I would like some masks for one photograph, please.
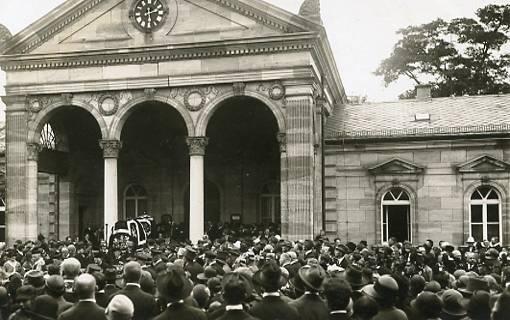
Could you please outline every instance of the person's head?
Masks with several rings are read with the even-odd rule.
[[[206,308],[210,298],[211,294],[209,289],[207,286],[202,284],[198,284],[193,288],[192,292],[192,296],[197,303],[198,305],[201,309],[205,309]]]
[[[471,319],[476,320],[489,319],[491,314],[490,305],[490,294],[486,291],[481,290],[479,291],[475,291],[471,297],[468,303],[467,308],[468,315]]]
[[[36,295],[36,291],[34,287],[30,285],[23,285],[16,290],[16,295],[15,299],[17,303],[18,303],[23,307],[27,309],[31,309],[33,301]]]
[[[160,274],[157,279],[157,287],[159,292],[167,301],[172,302],[178,301],[187,298],[190,294],[192,289],[192,285],[190,281],[186,278],[184,270],[182,268],[174,266],[165,273]]]
[[[123,276],[126,283],[139,283],[141,276],[141,266],[138,262],[132,261],[128,262],[124,266]]]
[[[95,296],[96,285],[96,281],[94,277],[91,275],[86,273],[81,275],[76,278],[74,283],[75,289],[75,291],[79,299],[87,299],[94,298]]]
[[[357,319],[364,320],[368,320],[373,318],[378,312],[379,308],[377,303],[371,298],[367,296],[362,296],[356,300],[353,305],[353,315],[357,317]]]
[[[134,305],[132,301],[126,296],[122,294],[118,294],[113,297],[106,308],[105,313],[108,320],[129,320],[133,318],[134,312]]]
[[[423,291],[425,287],[426,281],[423,276],[419,275],[413,275],[410,281],[410,293],[412,297],[415,297],[416,296]]]
[[[51,275],[46,279],[46,283],[45,285],[47,294],[55,298],[58,298],[63,295],[65,291],[65,287],[64,280],[60,275]]]
[[[154,280],[150,272],[146,270],[142,270],[140,281],[140,285],[142,290],[147,293],[152,294],[154,294],[155,288],[154,284]]]
[[[324,288],[324,293],[326,297],[329,309],[332,310],[346,310],[347,306],[349,305],[352,292],[351,284],[343,279],[337,278],[330,278],[325,281]]]
[[[263,265],[261,269],[254,274],[253,279],[254,283],[255,283],[261,287],[267,292],[276,292],[285,284],[286,280],[282,274],[282,271],[278,264],[273,260],[270,260]]]
[[[222,294],[226,304],[229,305],[235,305],[243,303],[248,296],[251,295],[251,287],[249,283],[249,279],[244,274],[233,272],[225,275],[223,279],[222,286]]]
[[[75,258],[67,258],[62,262],[61,267],[61,272],[62,276],[66,279],[73,279],[79,275],[81,271],[81,263]]]
[[[433,319],[438,318],[441,312],[442,308],[442,302],[440,298],[434,293],[425,291],[419,294],[412,304],[412,307],[419,319]]]
[[[381,308],[384,308],[393,306],[397,300],[399,289],[397,281],[390,275],[383,275],[378,278],[374,284],[363,287],[362,292],[372,298],[375,299]]]

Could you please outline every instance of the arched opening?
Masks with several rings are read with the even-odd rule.
[[[156,222],[160,222],[162,216],[169,215],[174,222],[179,224],[184,222],[189,213],[185,211],[182,196],[184,189],[189,183],[189,159],[186,138],[188,134],[185,122],[177,110],[168,104],[156,101],[150,101],[136,105],[123,125],[121,133],[122,148],[119,155],[118,166],[118,182],[119,190],[124,191],[119,200],[119,218],[130,218],[145,212],[154,217]]]
[[[411,203],[409,195],[403,188],[397,187],[393,187],[383,195],[381,204],[382,208],[381,213],[382,213],[381,226],[382,231],[381,233],[383,242],[387,241],[391,238],[395,238],[400,242],[408,240],[409,242],[411,239]]]
[[[68,235],[80,237],[87,226],[96,229],[102,228],[103,212],[103,163],[102,152],[98,143],[101,138],[101,130],[94,116],[84,109],[71,106],[64,106],[56,109],[48,116],[48,121],[42,124],[39,134],[39,143],[42,149],[39,153],[38,162],[38,180],[37,213],[38,232],[50,238],[62,238]]]
[[[265,104],[258,100],[250,97],[234,97],[223,102],[214,113],[208,123],[206,136],[210,139],[206,149],[205,164],[205,174],[207,178],[216,182],[223,192],[223,202],[222,211],[219,216],[219,221],[224,222],[239,221],[245,224],[266,223],[272,223],[280,221],[279,207],[270,220],[262,217],[261,199],[264,193],[264,185],[269,181],[275,181],[276,188],[273,192],[279,194],[280,176],[280,150],[277,140],[278,124],[272,112]],[[206,206],[205,211],[209,211]]]
[[[470,200],[470,235],[477,241],[490,240],[494,237],[498,237],[497,243],[501,240],[502,229],[501,218],[501,202],[500,197],[496,189],[490,186],[480,186],[472,194]]]

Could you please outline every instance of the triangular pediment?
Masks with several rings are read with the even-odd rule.
[[[191,43],[211,42],[235,39],[269,37],[298,32],[315,31],[321,27],[306,19],[275,7],[260,0],[163,0],[166,7],[164,22],[158,28],[149,33],[144,32],[137,28],[133,15],[133,9],[137,0],[68,0],[39,20],[7,41],[2,51],[7,54],[25,53],[38,54],[71,52],[107,49],[124,48]]]
[[[488,155],[484,155],[457,166],[457,170],[461,173],[474,173],[495,172],[510,171],[510,164],[506,162],[497,159]]]
[[[418,165],[408,161],[398,158],[394,158],[389,160],[372,167],[368,168],[369,172],[374,175],[383,175],[388,174],[386,175],[405,174],[419,174],[423,172],[424,168]]]

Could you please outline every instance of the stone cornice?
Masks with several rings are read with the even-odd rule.
[[[150,88],[180,87],[216,84],[231,84],[234,82],[256,82],[262,79],[266,81],[277,81],[283,79],[313,79],[317,77],[310,68],[301,68],[261,70],[251,72],[247,72],[197,75],[192,77],[186,76],[167,77],[169,76],[131,79],[103,80],[83,82],[84,81],[74,81],[58,82],[49,84],[45,83],[38,83],[15,85],[9,85],[5,87],[7,95],[19,95],[23,96],[28,95],[57,94],[68,92],[103,91],[107,88],[110,90],[132,90]]]
[[[162,45],[147,47],[97,50],[85,52],[76,52],[56,54],[22,55],[6,55],[0,56],[0,64],[4,71],[15,71],[45,69],[74,68],[112,65],[156,63],[166,61],[191,60],[198,59],[265,54],[311,50],[314,44],[313,40],[316,36],[312,33],[304,33],[270,37],[200,43],[173,45]]]

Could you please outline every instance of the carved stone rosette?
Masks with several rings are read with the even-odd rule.
[[[184,102],[186,106],[187,109],[193,112],[201,110],[204,106],[206,102],[206,98],[202,91],[198,89],[194,89],[187,91],[187,92],[184,97]]]
[[[186,142],[189,148],[189,155],[192,156],[201,156],[205,155],[205,150],[208,143],[209,138],[205,137],[187,137]]]
[[[285,92],[285,88],[282,84],[278,83],[274,83],[269,89],[269,95],[271,99],[276,100],[280,100],[285,96],[286,90]]]
[[[147,98],[152,99],[156,95],[157,91],[155,88],[148,88],[144,90],[144,94]]]
[[[283,153],[287,151],[287,144],[286,133],[283,133],[281,132],[277,134],[277,140],[279,144],[280,148],[280,152]]]
[[[27,143],[27,159],[30,161],[38,161],[38,159],[39,153],[42,149],[41,145],[37,143]]]
[[[120,150],[122,147],[122,142],[117,140],[100,140],[99,143],[100,146],[103,151],[103,157],[106,158],[118,158]]]
[[[107,94],[103,94],[99,99],[98,103],[101,114],[105,116],[110,116],[116,113],[118,109],[119,105],[119,100],[117,96],[115,95]]]

